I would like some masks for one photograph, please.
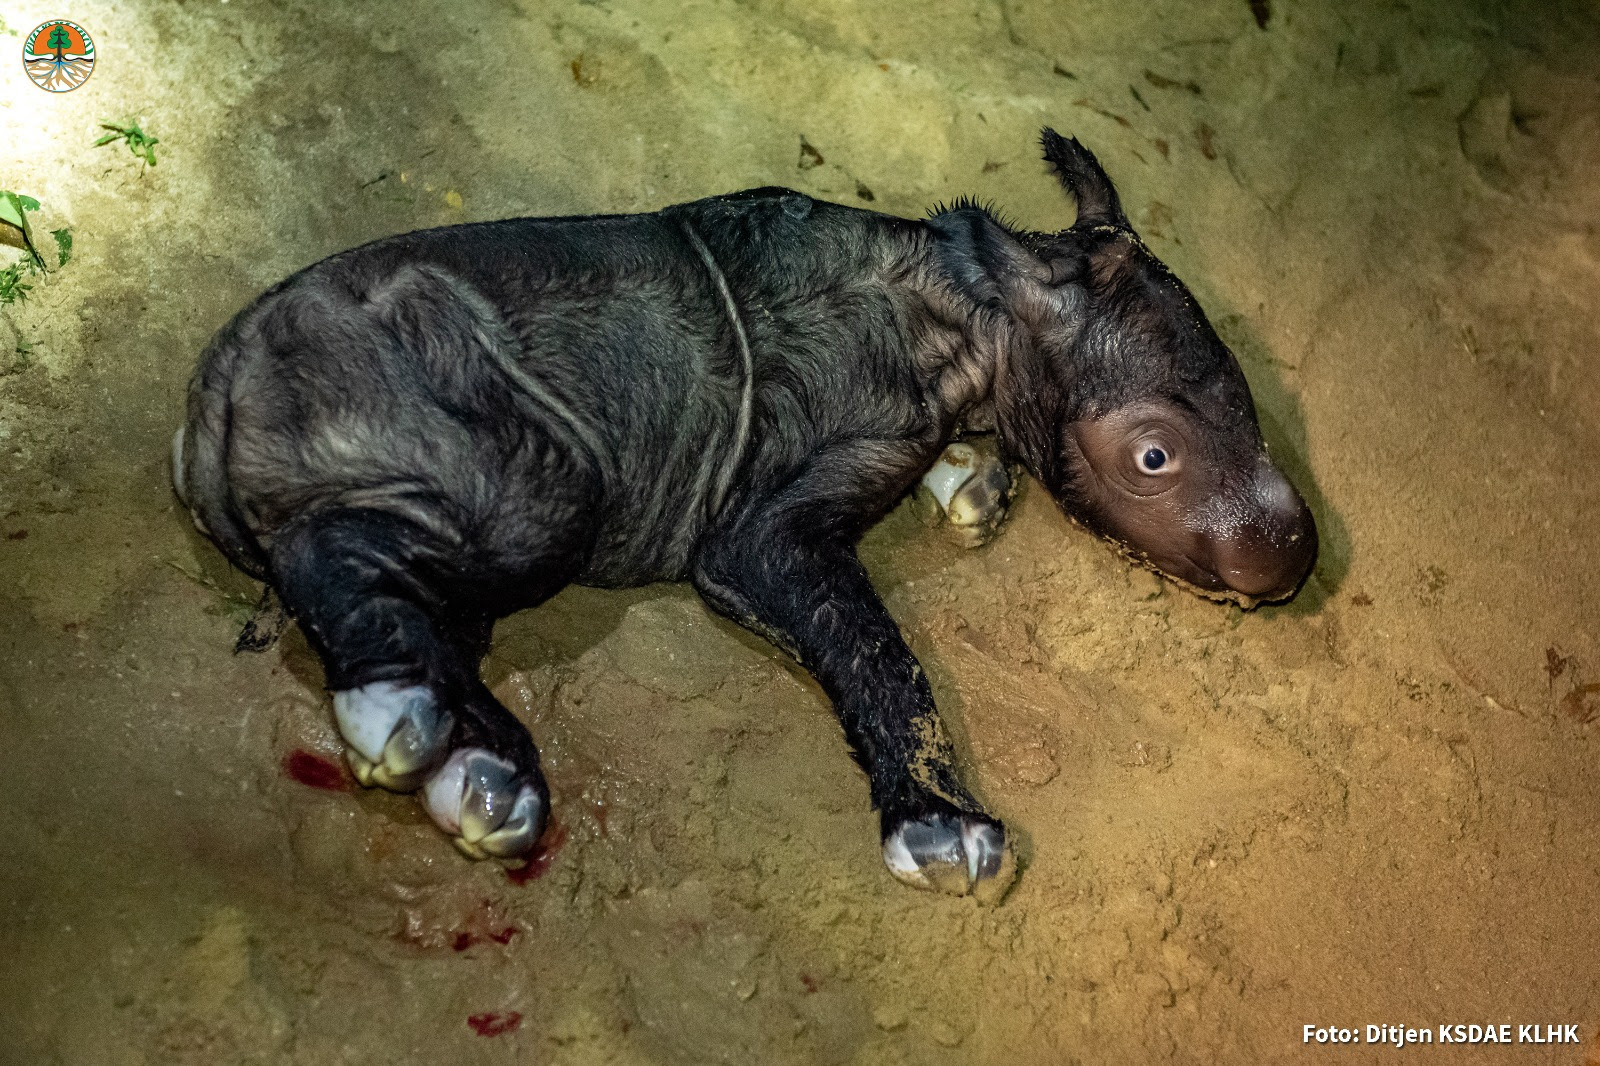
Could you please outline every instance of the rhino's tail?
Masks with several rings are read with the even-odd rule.
[[[175,432],[172,448],[172,478],[177,497],[188,509],[197,527],[239,568],[258,580],[268,580],[268,556],[242,520],[227,479],[227,458],[232,418],[230,392],[240,345],[234,328],[227,328],[212,342],[202,357],[189,388],[186,423]]]

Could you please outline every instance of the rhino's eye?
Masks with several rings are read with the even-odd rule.
[[[1151,446],[1144,451],[1139,460],[1139,464],[1142,470],[1147,473],[1156,473],[1165,468],[1168,462],[1168,456],[1165,450],[1157,446]]]

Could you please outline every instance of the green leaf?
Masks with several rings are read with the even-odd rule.
[[[25,298],[32,286],[21,280],[29,265],[26,261],[19,261],[0,271],[0,305],[14,303]]]
[[[71,257],[73,242],[72,235],[69,228],[62,228],[51,231],[52,235],[56,242],[58,249],[58,268],[66,265]]]
[[[159,143],[159,139],[148,134],[135,122],[130,122],[124,125],[106,121],[101,121],[100,128],[112,131],[103,135],[94,142],[95,147],[121,141],[126,144],[131,153],[144,161],[147,165],[154,166],[157,162],[153,146]]]
[[[32,198],[6,190],[0,190],[0,220],[26,231],[28,227],[25,212],[39,209],[39,202]]]
[[[36,199],[7,190],[0,190],[0,220],[8,223],[21,230],[27,252],[33,265],[40,268],[44,267],[44,262],[34,243],[32,231],[26,216],[28,211],[38,210],[40,205]]]

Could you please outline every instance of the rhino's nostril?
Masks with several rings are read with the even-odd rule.
[[[1274,470],[1257,484],[1256,497],[1259,509],[1254,517],[1228,536],[1214,542],[1213,554],[1217,572],[1230,589],[1252,598],[1275,600],[1290,597],[1308,574],[1316,558],[1318,542],[1314,518],[1301,497],[1281,474]]]

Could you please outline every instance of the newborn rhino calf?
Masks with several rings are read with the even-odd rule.
[[[767,188],[697,201],[645,215],[512,220],[423,231],[378,241],[311,266],[269,290],[223,329],[201,357],[174,449],[175,485],[197,523],[238,566],[271,584],[322,660],[350,763],[361,782],[419,794],[430,816],[468,856],[513,859],[534,849],[550,809],[537,751],[525,727],[492,697],[478,674],[495,619],[539,603],[570,582],[611,588],[687,578],[714,609],[774,641],[813,673],[831,700],[881,816],[882,855],[894,877],[918,887],[996,899],[1014,872],[1004,828],[964,787],[926,679],[855,555],[858,538],[920,479],[959,432],[993,429],[1004,459],[1020,463],[1070,515],[1158,569],[1204,592],[1255,600],[1291,596],[1317,551],[1312,515],[1266,454],[1244,376],[1189,292],[1133,234],[1108,177],[1086,148],[1045,129],[1043,153],[1079,206],[1075,225],[1056,234],[1016,231],[967,202],[915,222]]]

